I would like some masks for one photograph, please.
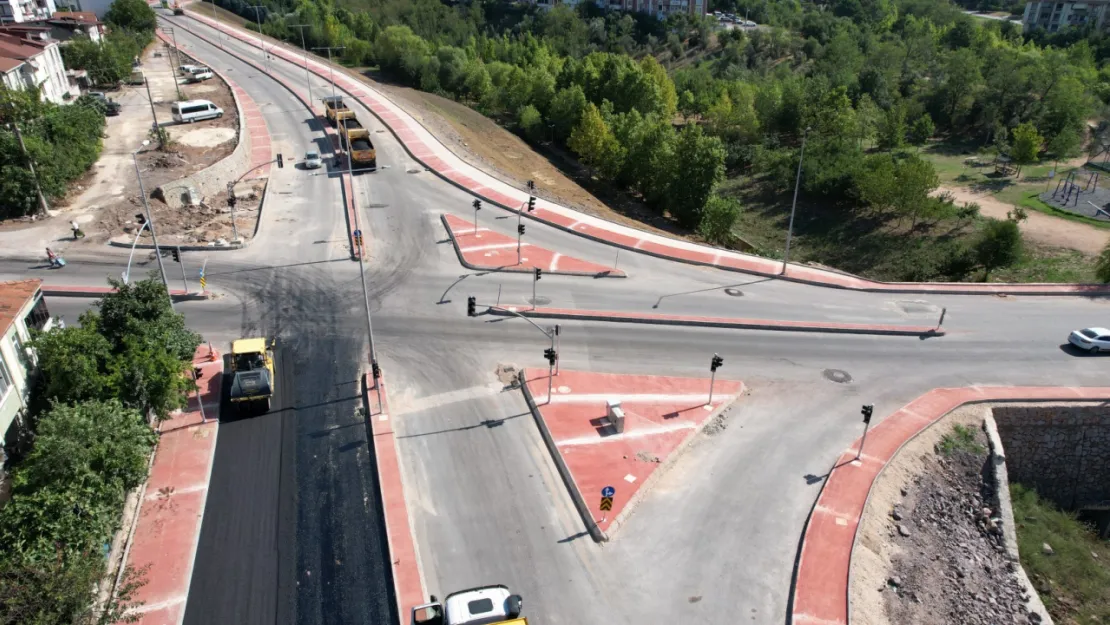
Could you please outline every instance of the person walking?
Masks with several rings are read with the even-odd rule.
[[[75,220],[71,220],[70,224],[73,235],[74,240],[77,240],[79,238],[84,238],[85,234],[84,234],[79,225]]]

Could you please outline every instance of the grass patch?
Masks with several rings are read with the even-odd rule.
[[[1054,621],[1060,623],[1091,625],[1110,623],[1110,542],[1100,541],[1090,527],[1078,521],[1074,515],[1057,509],[1052,503],[1039,497],[1035,491],[1015,483],[1010,488],[1022,565],[1032,581]],[[1042,546],[1046,543],[1052,547],[1053,555],[1046,554]]]
[[[956,424],[951,431],[941,439],[936,448],[937,452],[945,456],[950,456],[959,451],[962,451],[977,455],[985,452],[985,448],[978,443],[975,430],[960,424]]]

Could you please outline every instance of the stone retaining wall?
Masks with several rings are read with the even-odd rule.
[[[993,407],[993,414],[1004,449],[1009,479],[1035,489],[1041,496],[1051,500],[1063,509],[1074,510],[1110,500],[1110,406],[1101,404],[1057,405],[1016,404]]]

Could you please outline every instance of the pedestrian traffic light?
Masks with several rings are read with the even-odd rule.
[[[202,368],[200,367],[194,367],[193,370],[195,380],[199,380],[202,376]]]
[[[555,349],[551,348],[544,349],[544,355],[547,360],[551,366],[554,366],[555,362],[557,359],[557,353]]]
[[[481,209],[482,207],[482,203],[480,199],[475,199],[472,204],[473,207],[476,211]]]
[[[535,266],[534,270],[535,280],[537,281],[541,279],[542,272],[541,268]]]
[[[376,361],[372,361],[372,375],[375,380],[381,378],[381,369]]]
[[[861,413],[863,416],[863,421],[865,424],[869,424],[872,417],[873,409],[873,404],[864,404],[861,409]]]
[[[534,196],[530,196],[528,200],[527,208],[528,212],[533,212],[535,209],[535,202],[536,198]]]
[[[468,316],[472,317],[476,317],[476,297],[472,296],[469,296],[467,302],[467,312]]]
[[[518,235],[523,235],[525,232],[525,225],[523,224],[518,224]]]
[[[171,253],[173,261],[180,263],[181,261],[180,256],[180,252],[179,248],[175,247],[176,248],[172,248]]]
[[[283,168],[283,157],[281,153],[276,154],[276,163],[279,169]]]
[[[715,372],[723,363],[723,360],[718,354],[714,354],[711,360],[711,372]]]
[[[140,213],[135,215],[135,217],[137,221],[140,225],[145,225],[147,222],[146,217],[144,214]]]

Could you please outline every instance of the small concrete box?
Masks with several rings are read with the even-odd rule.
[[[607,418],[610,424],[618,434],[624,432],[625,424],[625,417],[620,400],[611,398],[607,400]]]

